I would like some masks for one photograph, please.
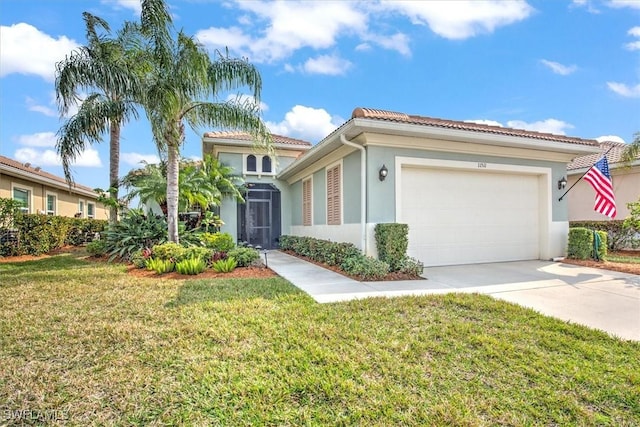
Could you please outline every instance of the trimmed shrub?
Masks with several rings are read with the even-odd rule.
[[[229,233],[225,233],[217,232],[215,233],[201,233],[200,237],[205,247],[212,249],[217,252],[227,252],[235,247],[233,236]]]
[[[601,221],[570,221],[570,228],[586,228],[593,231],[598,230],[604,230],[608,236],[608,248],[613,251],[622,249],[633,246],[633,240],[635,235],[640,229],[635,229],[627,223],[627,220],[605,220]]]
[[[97,257],[105,255],[107,253],[107,249],[106,242],[103,240],[95,240],[93,241],[88,243],[86,247],[88,253],[93,256],[97,256]]]
[[[232,256],[222,260],[219,260],[213,263],[212,267],[215,272],[222,273],[227,273],[231,272],[236,268],[237,264],[236,260]]]
[[[214,252],[213,250],[208,248],[195,246],[185,248],[182,260],[187,259],[196,258],[201,259],[205,262],[211,258]]]
[[[595,232],[583,227],[578,227],[574,228],[570,228],[569,233],[567,255],[570,258],[580,259],[583,260],[591,258],[605,260],[607,255],[607,232],[601,230]],[[594,251],[594,233],[597,233],[600,239],[600,243],[597,249],[597,255]]]
[[[569,258],[582,259],[582,260],[590,258],[592,251],[592,244],[593,234],[591,230],[583,227],[569,228],[568,244],[567,255]]]
[[[363,255],[352,257],[345,259],[341,265],[341,269],[346,272],[346,273],[359,278],[362,280],[379,280],[384,278],[389,272],[389,266],[386,262],[375,259],[371,257],[367,257]]]
[[[187,249],[179,244],[172,242],[169,242],[157,245],[152,247],[153,258],[163,260],[172,260],[175,262],[181,261],[186,258]]]
[[[192,257],[183,260],[175,264],[175,269],[179,274],[188,275],[196,275],[202,273],[206,268],[206,262],[202,258],[198,257]]]
[[[399,266],[398,271],[402,273],[416,276],[420,276],[424,270],[424,264],[418,260],[414,258],[410,257],[404,257],[401,261]]]
[[[399,271],[402,262],[406,255],[408,244],[408,225],[395,223],[381,223],[375,225],[375,231],[376,245],[379,259],[389,264],[391,271]]]
[[[229,251],[226,255],[235,259],[238,267],[247,267],[260,258],[259,252],[255,249],[246,247],[238,247]]]
[[[345,260],[353,257],[362,255],[361,251],[354,245],[350,243],[340,242],[334,242],[303,236],[281,236],[280,241],[280,248],[283,250],[288,250],[302,256],[305,256],[317,262],[321,262],[334,266],[340,266]]]

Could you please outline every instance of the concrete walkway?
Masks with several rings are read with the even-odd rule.
[[[452,292],[481,293],[528,307],[541,313],[602,330],[626,339],[640,340],[640,276],[547,261],[525,261],[426,268],[424,274],[427,280],[375,282],[360,282],[278,251],[269,251],[267,266],[321,303],[337,302],[370,297],[391,297],[413,295],[443,294]]]

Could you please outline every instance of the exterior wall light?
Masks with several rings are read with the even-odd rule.
[[[383,165],[379,171],[379,179],[380,181],[384,181],[386,178],[388,174],[388,170],[384,164]]]
[[[567,184],[567,181],[565,177],[563,176],[558,182],[558,189],[561,190],[565,188]]]

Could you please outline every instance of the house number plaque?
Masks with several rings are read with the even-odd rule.
[[[484,162],[478,162],[478,168],[486,168],[487,166],[488,165]]]

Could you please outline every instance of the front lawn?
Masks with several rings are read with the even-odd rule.
[[[49,423],[71,425],[469,425],[640,425],[640,343],[619,340],[597,331],[545,317],[527,309],[479,295],[455,295],[377,299],[319,305],[282,279],[199,279],[183,281],[128,276],[122,266],[88,262],[67,254],[34,261],[0,264],[0,425]]]

